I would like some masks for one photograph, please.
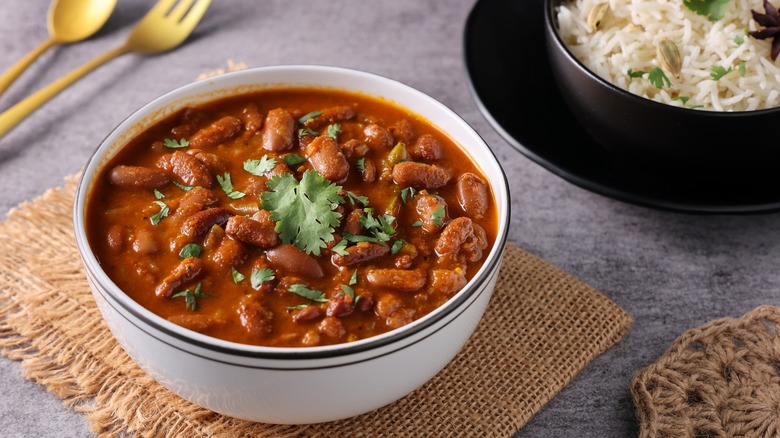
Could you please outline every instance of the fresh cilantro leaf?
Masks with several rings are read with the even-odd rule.
[[[227,196],[232,199],[239,199],[244,197],[245,193],[239,191],[235,191],[233,188],[230,173],[226,172],[223,176],[217,175],[217,179],[222,189]]]
[[[410,225],[413,227],[419,227],[423,224],[421,220],[417,220]]]
[[[337,140],[338,135],[341,131],[341,125],[337,123],[335,124],[329,125],[327,128],[327,135],[332,138],[332,139]]]
[[[362,172],[363,171],[365,171],[365,157],[361,157],[363,158],[358,159],[355,164],[356,169]]]
[[[745,61],[740,61],[739,65],[738,66],[738,71],[740,75],[740,76],[744,77],[746,74],[746,65]]]
[[[360,215],[360,222],[363,227],[372,234],[374,235],[378,242],[383,243],[389,241],[392,235],[396,233],[395,229],[392,225],[396,218],[388,214],[375,216],[372,214],[373,210],[368,208],[364,210],[364,215]]]
[[[178,141],[178,142],[174,139],[164,139],[164,146],[168,148],[176,149],[179,148],[183,148],[189,146],[189,142],[185,139],[183,138]]]
[[[275,277],[274,273],[271,269],[265,268],[260,269],[253,269],[250,278],[251,285],[254,290],[259,290],[261,284],[274,279]]]
[[[435,226],[439,226],[443,225],[443,219],[445,216],[445,208],[443,205],[439,205],[439,207],[435,210],[431,216],[432,221]]]
[[[369,200],[366,196],[362,196],[358,195],[353,192],[349,191],[346,191],[347,196],[349,200],[353,205],[357,206],[359,204],[358,203],[364,206],[368,206],[369,204]]]
[[[322,114],[322,112],[320,111],[315,111],[308,113],[297,120],[300,124],[304,124],[309,120]]]
[[[629,78],[639,78],[643,77],[646,73],[645,71],[633,71],[633,70],[629,68],[628,72],[627,70],[627,76],[628,74]]]
[[[298,304],[300,305],[291,306],[287,306],[286,309],[291,310],[302,310],[310,306],[307,304]]]
[[[742,36],[740,35],[738,35],[734,37],[733,41],[738,45],[742,45],[744,42],[744,40]]]
[[[727,74],[733,71],[733,70],[732,66],[727,69],[721,66],[711,66],[711,78],[716,81],[720,79]]]
[[[186,192],[188,192],[194,189],[199,188],[201,187],[199,186],[187,186],[177,182],[173,180],[170,180],[173,184]]]
[[[343,240],[354,243],[359,242],[367,242],[381,244],[384,243],[376,237],[372,236],[357,235],[353,235],[349,233],[343,232],[342,234]]]
[[[169,207],[162,201],[154,201],[154,203],[160,207],[160,211],[150,217],[150,220],[153,225],[157,225],[160,221],[170,213]]]
[[[354,289],[348,285],[341,285],[342,290],[339,294],[343,295],[347,295],[351,297],[354,301],[355,294],[354,293]]]
[[[348,241],[345,239],[341,239],[331,250],[331,251],[342,256],[345,256],[349,254],[346,250],[347,245]]]
[[[406,205],[407,200],[412,198],[416,195],[416,190],[412,187],[407,187],[405,188],[400,190],[400,194],[402,202]]]
[[[678,100],[682,102],[684,106],[688,101],[689,99],[689,97],[685,96],[678,96],[671,99],[674,100]]]
[[[159,200],[165,198],[165,195],[160,192],[159,190],[155,189],[154,190],[154,194],[155,198]]]
[[[179,257],[182,258],[195,257],[199,257],[203,250],[201,246],[195,243],[189,243],[182,248],[179,253]]]
[[[210,295],[203,293],[201,289],[202,283],[199,282],[193,291],[187,290],[180,292],[171,296],[171,298],[185,298],[185,306],[187,310],[196,311],[199,307],[197,300],[199,298],[210,297]]]
[[[302,163],[306,161],[306,158],[302,157],[301,155],[295,154],[290,154],[283,157],[284,161],[290,166]]]
[[[310,136],[316,137],[319,136],[318,132],[312,129],[308,128],[303,128],[299,129],[298,134],[299,137]]]
[[[243,169],[253,175],[262,176],[273,169],[277,164],[277,160],[273,158],[269,158],[268,155],[264,155],[261,159],[257,160],[246,160],[243,164]]]
[[[711,21],[716,21],[722,18],[724,15],[725,10],[730,0],[683,0],[683,4],[690,10],[699,15],[705,16]]]
[[[245,279],[245,276],[235,269],[235,267],[231,267],[231,274],[233,281],[237,284],[241,282]]]
[[[298,283],[299,284],[293,284],[288,287],[288,291],[296,294],[305,298],[318,302],[326,302],[328,301],[324,293],[318,290],[314,290],[310,289],[307,285]]]
[[[326,180],[314,170],[306,170],[299,182],[290,174],[284,174],[272,177],[266,184],[270,190],[261,194],[262,208],[272,213],[270,218],[276,222],[275,228],[284,243],[292,244],[309,254],[320,255],[320,249],[326,247],[326,242],[331,242],[334,238],[333,234],[341,216],[336,209],[344,200],[338,193],[342,188]]]
[[[391,254],[394,255],[398,253],[402,248],[406,240],[400,239],[394,241],[391,247]]]
[[[665,86],[671,86],[671,82],[660,67],[655,67],[648,72],[648,81],[657,88],[661,89]]]
[[[356,268],[355,270],[350,278],[349,282],[347,283],[351,286],[356,284],[358,280],[357,275],[358,271]]]

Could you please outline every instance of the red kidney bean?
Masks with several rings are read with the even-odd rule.
[[[355,209],[349,213],[346,217],[345,224],[344,223],[343,231],[350,234],[355,235],[359,234],[362,230],[362,226],[360,222],[360,219],[364,214],[362,209]]]
[[[163,298],[169,298],[174,294],[175,290],[185,283],[194,279],[202,272],[202,263],[200,259],[193,257],[189,257],[180,261],[174,270],[159,284],[155,290],[156,296]]]
[[[159,248],[156,238],[156,234],[149,230],[145,229],[141,229],[136,231],[133,241],[133,250],[137,253],[148,254],[152,254],[157,252]]]
[[[193,186],[199,186],[207,188],[211,188],[213,184],[212,176],[207,166],[191,155],[181,151],[175,151],[173,153],[161,156],[156,163],[157,166],[167,172],[176,176],[184,185]]]
[[[363,312],[371,310],[374,307],[375,301],[374,297],[372,293],[366,290],[360,290],[360,293],[358,294],[356,289],[356,295],[361,296],[356,305],[356,309]]]
[[[248,255],[247,249],[241,242],[229,237],[222,239],[219,245],[212,255],[212,260],[221,268],[226,270],[239,265],[245,261]]]
[[[465,255],[468,262],[476,262],[482,259],[483,252],[488,246],[488,239],[485,230],[479,224],[473,223],[473,236],[466,241],[460,251],[461,253]]]
[[[426,272],[421,269],[413,270],[391,269],[370,269],[367,274],[366,278],[371,285],[378,287],[388,288],[400,291],[409,292],[417,291],[424,287],[427,280]]]
[[[337,106],[323,109],[320,114],[305,121],[304,127],[316,129],[325,125],[345,121],[351,119],[355,116],[355,112],[353,108],[349,106]]]
[[[354,139],[350,139],[340,145],[340,146],[345,157],[348,158],[353,157],[351,156],[361,157],[365,156],[369,151],[369,147],[364,143]]]
[[[434,161],[443,158],[443,148],[437,139],[432,134],[423,134],[416,140],[409,153],[416,159],[423,159],[429,161]]]
[[[394,125],[390,126],[388,130],[395,140],[396,143],[400,142],[409,145],[413,139],[415,135],[415,131],[413,127],[406,119],[402,119],[397,121]]]
[[[262,147],[267,150],[272,151],[281,151],[289,149],[292,146],[295,132],[295,121],[288,112],[280,108],[269,111],[266,117],[264,130],[262,136]]]
[[[412,186],[428,188],[428,189],[441,187],[447,184],[451,178],[448,172],[440,167],[423,163],[413,162],[402,162],[397,164],[393,167],[392,174],[394,181],[399,185],[407,187]]]
[[[342,255],[334,253],[331,258],[332,263],[338,266],[350,266],[368,261],[382,256],[388,253],[390,249],[389,247],[383,245],[367,242],[358,242],[357,244],[346,248],[347,255]]]
[[[186,152],[205,164],[212,174],[224,174],[228,169],[229,164],[226,160],[213,153],[205,152],[199,149],[190,149]]]
[[[227,222],[225,229],[226,234],[242,242],[262,248],[270,248],[276,246],[280,243],[279,235],[274,230],[275,225],[268,213],[262,210],[266,214],[257,216],[262,220],[257,220],[242,216],[232,216]]]
[[[279,176],[285,174],[291,174],[293,173],[290,169],[288,165],[282,160],[278,160],[276,166],[267,173],[266,173],[265,177],[269,179],[275,176]]]
[[[217,325],[217,321],[208,316],[200,314],[181,314],[179,315],[173,315],[167,318],[167,320],[175,324],[188,329],[191,330],[202,333],[216,325]]]
[[[255,104],[249,104],[243,108],[241,116],[246,130],[254,133],[259,132],[262,128],[264,120],[264,117]]]
[[[293,322],[303,322],[312,320],[318,318],[322,315],[322,311],[319,307],[315,306],[308,306],[304,308],[295,312],[292,316]]]
[[[173,215],[177,218],[183,218],[188,217],[205,208],[215,204],[219,201],[219,197],[212,191],[201,187],[186,192],[180,199],[178,207],[177,206]]]
[[[287,244],[283,244],[267,251],[266,256],[270,263],[275,267],[286,270],[292,273],[312,278],[320,278],[324,276],[323,270],[315,259],[293,245]]]
[[[265,308],[259,301],[258,297],[254,293],[241,298],[238,305],[237,311],[241,325],[248,334],[256,338],[263,338],[269,335],[273,329],[273,312]]]
[[[170,182],[165,174],[155,169],[137,166],[118,165],[111,170],[109,174],[109,179],[111,184],[122,187],[137,188],[147,190],[159,189],[167,186]]]
[[[427,191],[422,191],[414,197],[414,209],[411,215],[411,219],[419,220],[422,223],[421,228],[428,233],[434,233],[439,231],[449,220],[448,207],[446,203],[442,198],[429,195]],[[441,209],[444,209],[444,215],[436,221],[434,218],[434,214]]]
[[[385,294],[378,299],[375,306],[375,310],[377,315],[385,320],[385,324],[391,328],[397,328],[412,322],[414,313],[414,310],[405,308],[399,298],[389,294]]]
[[[353,309],[352,304],[353,304],[352,297],[345,294],[339,289],[337,293],[332,293],[328,300],[328,304],[326,312],[326,316],[344,317],[352,313]]]
[[[488,208],[490,201],[490,195],[488,185],[480,178],[471,172],[466,172],[458,178],[456,185],[456,190],[458,202],[465,213],[474,219],[480,219],[484,217]]]
[[[319,325],[318,329],[320,333],[334,340],[338,340],[344,337],[346,333],[346,331],[343,325],[340,320],[334,317],[330,316],[326,316]]]
[[[463,288],[468,282],[462,271],[458,270],[442,269],[433,269],[431,275],[431,287],[449,297],[452,296]]]
[[[375,150],[383,151],[393,146],[393,136],[383,127],[376,124],[369,124],[364,128],[363,133],[365,137],[365,143]]]
[[[320,136],[315,139],[306,147],[305,152],[307,158],[312,167],[326,179],[336,183],[343,182],[348,176],[350,167],[345,157],[337,143],[334,139],[328,136]]]
[[[449,222],[442,231],[438,239],[434,249],[438,255],[450,254],[458,252],[465,242],[474,235],[474,230],[471,219],[466,217],[459,217]]]
[[[234,137],[242,128],[242,122],[238,118],[231,116],[226,116],[201,129],[191,136],[189,142],[190,146],[194,148],[206,148],[215,146],[221,144]]]
[[[377,174],[377,169],[372,160],[366,158],[364,161],[364,169],[361,173],[361,176],[364,182],[371,183],[375,181]]]
[[[214,225],[218,225],[223,228],[232,214],[230,211],[224,208],[211,208],[209,209],[197,212],[185,220],[180,230],[182,234],[190,238],[194,238],[202,235],[209,231]]]
[[[107,243],[109,247],[113,252],[118,254],[124,250],[125,244],[130,230],[128,226],[119,224],[113,224],[108,230],[106,235]]]

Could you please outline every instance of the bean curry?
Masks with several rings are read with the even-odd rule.
[[[317,346],[355,341],[401,327],[431,312],[457,293],[474,276],[496,239],[497,215],[493,194],[484,175],[463,150],[429,122],[387,101],[364,95],[323,89],[288,89],[253,92],[182,110],[141,133],[116,155],[98,176],[87,204],[87,229],[91,247],[108,276],[137,303],[177,325],[221,339],[248,344],[281,347]]]

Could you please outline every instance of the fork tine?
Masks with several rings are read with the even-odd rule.
[[[145,16],[150,16],[154,15],[159,16],[163,16],[167,14],[171,9],[174,4],[175,4],[176,0],[159,0],[149,11]]]
[[[183,20],[181,20],[181,25],[193,28],[196,26],[210,5],[212,0],[197,0],[196,2],[189,11],[189,12]]]
[[[181,19],[190,8],[195,0],[180,0],[179,2],[168,15],[168,18],[176,21],[177,22],[181,20]]]

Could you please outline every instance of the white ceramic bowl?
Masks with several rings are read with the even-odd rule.
[[[506,177],[491,150],[474,130],[451,110],[425,94],[388,78],[348,69],[317,66],[279,66],[235,72],[187,85],[164,95],[138,110],[118,126],[102,143],[88,162],[78,188],[74,214],[77,243],[95,300],[110,329],[120,344],[136,363],[162,385],[195,404],[232,417],[269,423],[298,424],[337,420],[368,412],[401,398],[431,379],[458,353],[480,320],[495,286],[507,233],[510,202]],[[232,343],[200,334],[175,325],[143,308],[124,293],[105,274],[89,246],[85,230],[85,203],[99,170],[136,135],[160,119],[182,108],[217,98],[255,90],[291,86],[309,86],[348,90],[386,98],[425,118],[446,132],[476,160],[492,186],[499,215],[497,238],[481,269],[466,287],[440,308],[406,326],[378,336],[347,344],[302,348],[273,348]]]

